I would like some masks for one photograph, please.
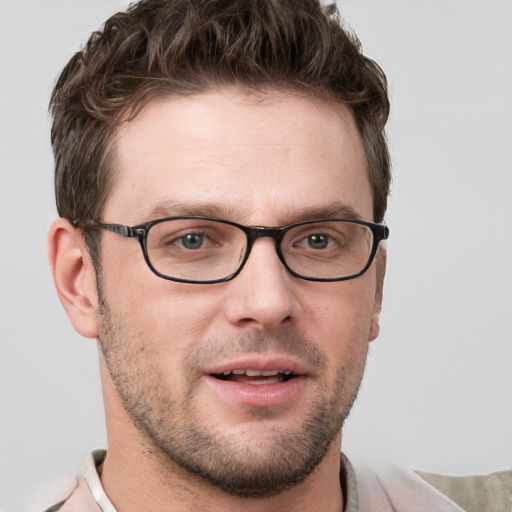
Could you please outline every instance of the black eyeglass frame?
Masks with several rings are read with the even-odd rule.
[[[386,224],[352,219],[320,219],[308,220],[277,227],[247,226],[223,219],[201,216],[175,216],[157,219],[133,226],[117,224],[102,223],[90,220],[74,223],[79,226],[105,229],[126,238],[137,238],[142,249],[145,261],[154,274],[164,279],[176,282],[195,284],[215,284],[229,281],[235,278],[241,271],[248,259],[254,242],[260,238],[269,237],[274,240],[276,253],[284,266],[291,275],[300,279],[317,282],[333,282],[354,279],[364,274],[371,265],[377,252],[380,242],[387,239],[389,235],[389,228]],[[209,280],[191,280],[183,278],[173,277],[161,273],[152,265],[147,252],[147,235],[151,227],[157,224],[173,220],[201,220],[217,222],[233,226],[244,232],[247,238],[247,244],[244,256],[237,268],[233,273],[224,278]],[[294,271],[287,263],[281,249],[281,242],[287,232],[293,228],[310,224],[338,221],[365,226],[371,230],[373,235],[373,243],[366,265],[358,273],[338,278],[321,278],[305,276]]]

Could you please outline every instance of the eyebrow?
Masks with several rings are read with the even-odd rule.
[[[241,222],[241,218],[246,218],[250,215],[247,208],[237,205],[236,209],[225,204],[194,201],[179,202],[172,199],[167,199],[159,202],[150,209],[148,211],[145,217],[151,220],[162,218],[180,216],[196,216],[209,217],[230,220],[236,222]],[[350,205],[341,201],[325,205],[313,206],[302,208],[290,208],[281,213],[279,219],[279,225],[286,225],[292,223],[310,220],[321,219],[333,219],[362,220],[362,216]]]
[[[151,219],[179,216],[198,216],[211,217],[229,220],[233,218],[235,214],[233,208],[221,203],[208,203],[196,201],[178,201],[171,199],[167,199],[157,203],[147,212],[147,216]]]
[[[307,208],[303,208],[297,211],[292,209],[289,213],[289,218],[293,218],[292,222],[298,222],[317,219],[334,219],[357,220],[362,220],[362,216],[349,204],[342,202],[337,202],[331,204],[311,207]]]

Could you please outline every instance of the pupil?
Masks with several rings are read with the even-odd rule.
[[[327,237],[324,235],[319,234],[315,235],[310,235],[308,238],[308,242],[310,246],[311,247],[315,249],[322,249],[327,247],[328,241]]]
[[[185,248],[190,249],[197,249],[201,247],[203,242],[203,237],[202,235],[194,234],[188,234],[182,239],[182,243]]]

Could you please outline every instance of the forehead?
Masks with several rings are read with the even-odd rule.
[[[275,93],[256,97],[231,89],[184,97],[167,97],[153,101],[144,108],[135,119],[122,125],[117,134],[116,149],[117,179],[105,208],[105,220],[128,223],[136,223],[158,217],[185,214],[198,214],[222,217],[253,224],[275,224],[293,221],[304,212],[345,205],[361,218],[371,219],[372,203],[366,163],[362,142],[350,110],[344,105],[306,96]]]

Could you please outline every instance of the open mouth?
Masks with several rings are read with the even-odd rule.
[[[303,394],[307,392],[310,375],[306,366],[288,357],[276,356],[270,356],[265,358],[249,356],[245,358],[217,364],[205,369],[206,383],[215,392],[214,399],[220,398],[222,403],[239,406],[266,407],[271,407],[294,403],[297,404]]]
[[[286,382],[297,376],[292,371],[288,370],[264,370],[240,369],[234,369],[232,370],[227,370],[218,374],[212,374],[211,376],[219,380],[237,383],[257,385],[273,384]]]

